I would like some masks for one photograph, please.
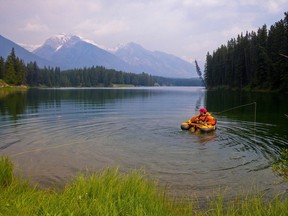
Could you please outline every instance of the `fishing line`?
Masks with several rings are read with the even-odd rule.
[[[257,107],[257,103],[255,102],[251,102],[253,103],[249,103],[247,104],[241,105],[234,107],[218,112],[213,112],[216,114],[221,114],[235,109],[242,108],[242,107],[254,105],[254,140],[256,145],[256,123]],[[288,119],[288,115],[285,114],[285,115]]]
[[[247,106],[254,105],[255,105],[255,117],[256,115],[256,109],[257,103],[255,102],[247,104],[246,104],[230,108],[219,112],[214,112],[215,114],[219,114],[223,113],[236,109]]]

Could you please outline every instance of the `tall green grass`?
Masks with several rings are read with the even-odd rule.
[[[12,184],[14,178],[13,169],[13,165],[11,161],[10,161],[8,157],[0,157],[0,187],[6,187]]]
[[[6,157],[0,157],[0,215],[87,215],[150,215],[154,216],[161,215],[166,216],[205,215],[285,215],[288,210],[288,203],[287,199],[276,197],[268,202],[264,202],[263,196],[258,195],[242,197],[229,201],[224,201],[225,195],[219,195],[207,201],[207,208],[199,208],[198,202],[186,201],[179,201],[165,195],[165,190],[153,181],[147,177],[143,171],[133,171],[127,174],[122,173],[117,169],[106,169],[100,172],[80,174],[62,189],[57,191],[54,189],[41,189],[31,185],[22,179],[14,177],[13,172],[13,163]]]

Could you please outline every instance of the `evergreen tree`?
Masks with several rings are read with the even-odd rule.
[[[1,55],[0,58],[0,79],[3,79],[5,67],[5,62],[3,57]]]
[[[256,79],[256,84],[261,88],[268,88],[269,86],[269,75],[270,60],[267,51],[267,41],[268,37],[266,25],[263,25],[263,27],[258,29],[258,33],[257,50],[257,58]]]
[[[10,54],[9,54],[5,63],[5,68],[3,76],[3,79],[6,83],[11,84],[16,84],[17,81],[16,76],[15,65],[16,67],[16,57],[15,52],[13,47]]]
[[[39,86],[40,84],[40,70],[36,62],[31,62],[27,64],[27,73],[26,80],[28,85],[31,86]]]
[[[56,67],[55,70],[55,86],[60,86],[61,80],[61,71],[59,67]]]
[[[15,66],[15,70],[16,80],[15,84],[18,85],[25,85],[26,83],[26,67],[23,61],[21,60],[17,57],[16,59]]]
[[[208,87],[212,87],[226,85],[230,87],[235,87],[239,88],[248,87],[262,89],[266,89],[277,90],[287,92],[288,90],[288,61],[286,57],[288,56],[288,14],[286,11],[284,20],[277,22],[268,30],[266,25],[264,25],[255,32],[238,35],[237,39],[232,39],[228,41],[227,46],[222,45],[211,55],[208,53],[206,57],[205,72],[205,79]]]

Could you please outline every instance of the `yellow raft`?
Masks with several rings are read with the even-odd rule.
[[[209,132],[214,131],[216,130],[216,126],[214,125],[206,125],[199,123],[192,123],[189,121],[185,122],[184,121],[181,125],[181,129],[184,130],[188,130],[194,133],[195,132],[199,131],[202,132],[207,132],[205,133]]]

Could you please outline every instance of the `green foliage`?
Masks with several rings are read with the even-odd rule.
[[[10,185],[13,181],[14,175],[13,170],[13,166],[12,162],[7,158],[9,157],[0,157],[0,187],[6,187]]]
[[[160,85],[161,86],[203,86],[203,84],[200,78],[192,78],[188,79],[182,78],[167,78],[163,77],[153,76],[154,80],[155,78],[156,83]]]
[[[278,173],[279,175],[283,177],[285,181],[288,181],[288,148],[285,148],[281,150],[280,156],[278,160],[273,164],[272,169],[273,171]]]
[[[189,86],[193,85],[198,86],[202,85],[200,80],[194,78],[190,79],[162,78],[164,77],[153,76],[143,72],[139,74],[123,72],[112,69],[107,69],[101,66],[86,68],[61,71],[59,67],[54,68],[44,67],[43,69],[39,68],[36,62],[30,62],[25,66],[22,60],[15,56],[14,48],[11,52],[6,61],[2,58],[0,58],[0,79],[2,78],[7,84],[16,85],[25,85],[37,87],[39,86],[52,87],[110,87],[115,85],[144,86],[153,86],[157,83],[158,85],[179,86]]]
[[[5,68],[5,62],[3,57],[1,55],[0,57],[0,80],[3,79],[4,72]]]
[[[155,82],[152,76],[145,73],[138,74],[128,73],[111,69],[106,69],[103,67],[97,66],[97,67],[69,70],[61,72],[60,77],[60,86],[69,87],[69,86],[78,87],[84,87],[111,86],[114,84],[122,84],[138,86],[152,86]]]
[[[164,215],[191,215],[191,206],[186,204],[184,209],[184,204],[171,202],[165,195],[165,193],[156,188],[156,184],[147,178],[143,172],[139,171],[134,171],[128,174],[123,174],[119,173],[118,169],[107,169],[97,173],[83,174],[79,175],[75,180],[70,183],[61,191],[57,192],[51,189],[47,190],[42,190],[35,187],[29,186],[29,184],[18,179],[12,184],[5,183],[6,188],[0,188],[0,215]],[[0,160],[0,171],[2,172],[11,167],[11,162],[6,158]]]
[[[172,212],[171,205],[162,193],[158,193],[153,182],[146,181],[140,172],[133,172],[128,175],[119,173],[117,169],[107,169],[102,172],[86,175],[81,175],[73,182],[65,187],[64,192],[58,197],[56,196],[49,200],[50,201],[41,207],[46,210],[45,212],[53,215],[64,214],[68,215],[72,213],[76,215],[173,215]]]
[[[254,89],[263,89],[277,91],[288,92],[288,72],[288,59],[282,56],[284,55],[288,56],[288,13],[285,13],[285,18],[271,26],[270,30],[266,30],[268,26],[264,25],[255,32],[238,35],[237,39],[232,39],[228,41],[227,45],[223,45],[211,54],[208,53],[206,57],[205,72],[205,80],[209,88],[210,87],[227,86],[231,88],[237,88],[241,89],[247,87]]]
[[[0,173],[6,173],[0,177],[0,215],[66,215],[156,215],[170,216],[179,215],[183,216],[188,215],[220,215],[285,215],[288,211],[288,199],[278,196],[269,201],[265,200],[263,194],[241,196],[231,199],[225,199],[224,194],[215,195],[207,201],[206,207],[200,208],[198,203],[190,200],[179,201],[173,200],[165,195],[165,191],[161,190],[154,181],[148,179],[143,171],[133,171],[127,174],[121,173],[116,169],[106,169],[100,172],[81,174],[61,190],[47,189],[40,189],[30,185],[29,182],[13,177],[13,166],[11,161],[6,157],[0,157]]]
[[[3,79],[6,83],[14,85],[22,85],[26,84],[26,67],[22,60],[20,60],[15,54],[14,49],[13,47],[9,56],[8,56],[6,61],[3,68],[3,62],[0,61],[0,71],[1,71],[0,75],[3,76]]]

